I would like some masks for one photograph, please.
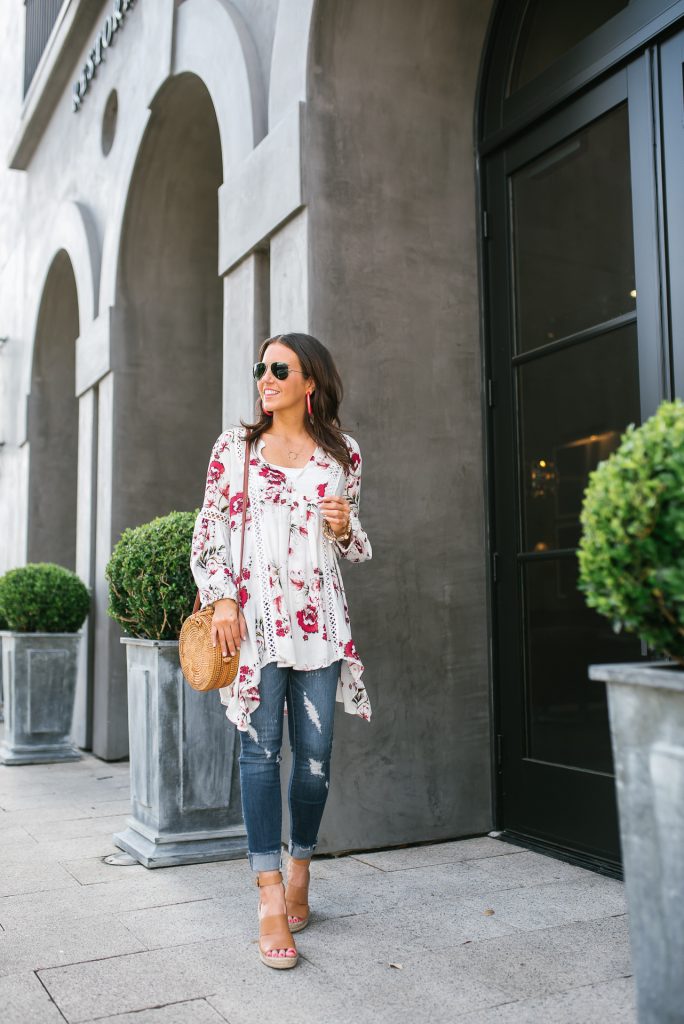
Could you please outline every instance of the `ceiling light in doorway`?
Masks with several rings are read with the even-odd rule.
[[[530,479],[531,493],[533,498],[542,498],[547,497],[555,493],[558,481],[558,475],[555,463],[549,459],[539,458],[532,461],[530,472]]]

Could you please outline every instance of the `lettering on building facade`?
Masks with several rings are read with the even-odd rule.
[[[106,50],[111,46],[117,32],[124,22],[126,16],[134,6],[134,0],[114,0],[111,14],[106,17],[84,64],[80,74],[72,89],[72,112],[78,112],[89,87],[91,80],[95,77],[98,65],[102,63],[105,58]]]

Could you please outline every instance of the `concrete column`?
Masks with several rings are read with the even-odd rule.
[[[307,209],[303,209],[271,238],[270,261],[270,333],[309,332],[309,290],[308,267],[309,238]]]
[[[114,372],[108,372],[98,384],[97,433],[97,519],[95,535],[95,562],[93,614],[95,621],[95,648],[93,712],[93,753],[100,758],[114,760],[128,755],[127,693],[125,656],[120,644],[121,630],[107,614],[108,586],[104,573],[112,548],[112,509],[114,497],[113,463],[114,399]]]
[[[237,424],[242,417],[248,421],[253,417],[256,392],[252,385],[251,370],[259,344],[268,335],[269,319],[269,261],[267,252],[259,251],[249,256],[236,266],[224,278],[223,376],[222,411],[223,428]]]
[[[79,396],[78,473],[77,496],[77,529],[76,572],[92,592],[95,584],[95,541],[97,469],[97,389],[93,386]],[[79,658],[72,735],[75,743],[81,748],[90,748],[92,741],[93,662],[94,650],[94,604],[84,625]]]
[[[318,4],[311,40],[304,154],[308,233],[310,329],[332,352],[345,386],[341,422],[360,444],[364,462],[360,517],[374,549],[371,563],[341,565],[356,646],[362,659],[373,713],[369,724],[338,714],[334,775],[319,853],[472,835],[491,829],[490,728],[482,444],[482,402],[477,269],[477,214],[473,149],[473,110],[489,5],[442,2],[418,4],[348,0],[343,4]]]

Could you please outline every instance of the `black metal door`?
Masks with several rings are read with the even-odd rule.
[[[658,207],[662,184],[654,156],[658,104],[657,54],[652,50],[487,160],[485,171],[487,301],[491,408],[490,412],[493,575],[494,670],[499,761],[498,825],[511,834],[600,865],[617,866],[620,858],[612,759],[604,685],[587,680],[589,663],[636,660],[647,654],[635,638],[614,633],[609,622],[588,609],[576,586],[580,507],[589,472],[616,447],[623,429],[649,415],[669,390],[669,361],[663,339],[662,249]]]

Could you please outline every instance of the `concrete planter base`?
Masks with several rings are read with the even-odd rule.
[[[132,856],[145,867],[150,868],[233,859],[240,859],[246,857],[246,845],[244,829],[237,829],[234,834],[209,838],[195,837],[188,835],[180,837],[175,841],[170,841],[167,836],[149,838],[141,833],[139,824],[131,820],[131,826],[124,831],[115,835],[114,840],[117,846]]]
[[[639,1024],[678,1024],[682,1019],[684,1003],[684,932],[680,910],[684,892],[684,669],[669,662],[612,665],[591,665],[589,678],[606,682],[614,759],[625,883],[630,919],[630,935],[636,986]]]
[[[132,813],[125,830],[113,836],[114,843],[149,868],[242,858],[247,856],[247,839],[242,817],[235,727],[226,718],[218,693],[197,693],[185,682],[180,668],[177,642],[122,638],[127,650],[128,694]]]
[[[31,746],[22,747],[17,745],[10,745],[3,743],[0,747],[0,763],[7,765],[54,763],[82,760],[82,754],[70,744],[35,747]]]
[[[0,750],[0,762],[6,765],[48,763],[79,760],[83,756],[69,740],[72,723],[81,635],[77,633],[21,633],[3,631],[1,635],[3,672],[5,735]]]

